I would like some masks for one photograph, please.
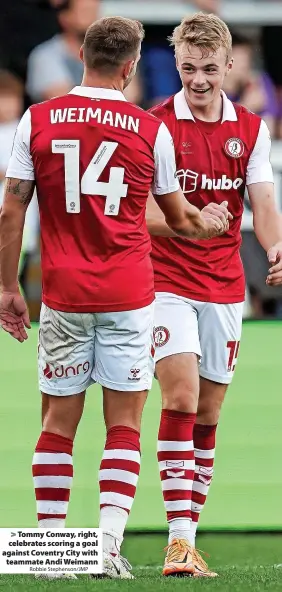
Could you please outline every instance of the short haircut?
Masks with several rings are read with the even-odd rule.
[[[181,22],[174,30],[172,36],[169,38],[170,44],[176,48],[183,43],[185,43],[189,46],[194,46],[199,48],[202,52],[202,57],[207,57],[211,52],[214,53],[222,46],[226,49],[227,58],[230,58],[232,50],[232,38],[228,27],[225,22],[215,15],[213,14],[206,14],[199,12],[190,17],[184,17]]]
[[[88,29],[86,33],[83,47],[84,55],[84,61],[87,68],[106,72],[115,70],[118,66],[127,61],[136,57],[140,45],[144,37],[144,30],[143,26],[139,21],[121,17],[104,17],[94,22]]]
[[[0,95],[16,95],[23,98],[24,92],[24,85],[22,81],[18,77],[8,70],[0,69]]]

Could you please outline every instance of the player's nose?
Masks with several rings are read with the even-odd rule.
[[[204,72],[200,71],[202,70],[197,70],[194,75],[193,82],[196,88],[197,87],[202,87],[205,85],[206,79]]]

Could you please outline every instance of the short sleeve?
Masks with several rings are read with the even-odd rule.
[[[257,183],[268,182],[273,183],[273,173],[270,161],[271,140],[269,131],[266,124],[262,119],[256,143],[250,157],[247,168],[246,184],[248,185]]]
[[[33,180],[35,179],[33,163],[30,151],[31,123],[31,116],[29,108],[23,116],[16,131],[11,155],[6,173],[6,177],[10,177],[25,180]]]
[[[155,143],[154,151],[155,167],[155,173],[154,182],[152,188],[152,193],[155,195],[162,195],[176,191],[180,188],[176,172],[175,152],[172,137],[166,125],[162,122],[159,128]]]

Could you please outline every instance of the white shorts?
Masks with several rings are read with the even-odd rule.
[[[61,396],[81,393],[94,382],[114,390],[127,391],[139,391],[146,390],[151,388],[154,367],[153,352],[153,325],[154,303],[146,307],[132,311],[107,313],[72,313],[60,312],[49,308],[43,304],[41,310],[38,355],[39,377],[39,386],[41,391],[48,394]]]
[[[242,326],[243,303],[225,304],[207,303],[178,296],[171,293],[160,292],[156,294],[154,332],[156,352],[155,357],[155,363],[168,356],[181,353],[194,353],[199,356],[200,364],[199,372],[202,377],[218,383],[229,384],[232,380],[237,360],[241,336]]]

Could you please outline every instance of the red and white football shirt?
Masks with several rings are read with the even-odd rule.
[[[69,312],[99,312],[133,310],[149,305],[154,299],[153,271],[150,257],[151,245],[145,222],[146,201],[150,187],[158,195],[173,192],[180,187],[175,175],[175,156],[171,137],[165,125],[160,120],[126,101],[121,91],[83,87],[76,87],[69,94],[31,107],[22,118],[17,131],[12,154],[6,176],[22,179],[35,179],[40,213],[43,290],[43,301],[49,308]]]
[[[169,292],[199,301],[221,303],[234,303],[243,301],[245,294],[244,273],[239,251],[241,242],[240,228],[243,211],[243,200],[246,185],[263,182],[273,182],[273,175],[269,160],[270,146],[270,138],[266,124],[256,115],[250,112],[243,107],[232,103],[222,91],[223,111],[221,122],[207,123],[195,119],[187,104],[183,90],[158,106],[153,107],[150,111],[166,124],[174,140],[178,178],[187,200],[201,209],[210,202],[220,203],[226,199],[234,218],[226,235],[209,240],[194,241],[178,238],[152,237],[152,257],[155,275],[155,289],[159,292]]]

